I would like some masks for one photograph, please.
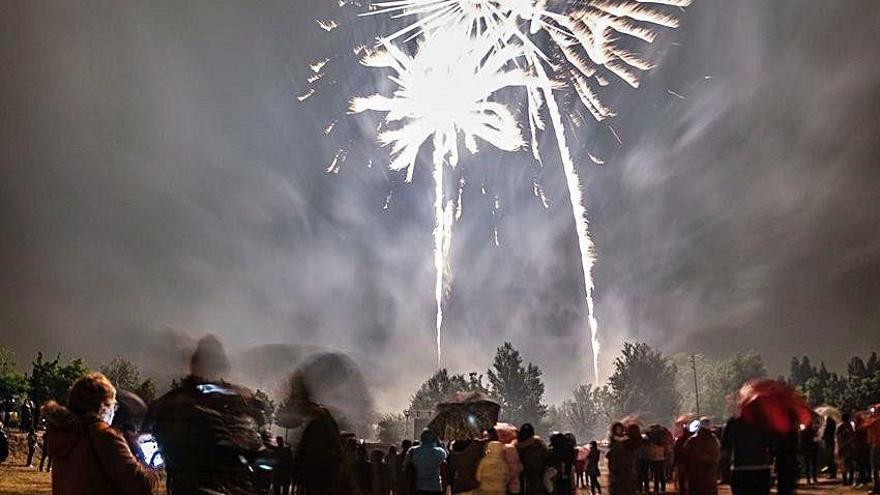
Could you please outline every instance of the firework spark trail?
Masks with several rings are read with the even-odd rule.
[[[594,284],[592,276],[592,268],[595,262],[594,249],[594,244],[589,232],[589,226],[585,204],[579,178],[573,161],[568,148],[561,116],[556,99],[549,85],[545,85],[542,89],[557,142],[569,194],[570,202],[575,222],[580,253],[586,303],[588,311],[587,315],[589,326],[593,359],[593,377],[595,386],[599,385],[599,370],[598,361],[599,353],[598,330],[598,323],[594,315],[594,302],[593,298]],[[536,64],[539,80],[547,80],[542,64]]]
[[[496,51],[478,50],[479,45],[463,52],[455,52],[448,49],[450,41],[432,37],[419,45],[416,55],[411,57],[388,42],[383,42],[383,48],[363,58],[364,65],[391,70],[395,74],[389,79],[397,85],[392,96],[376,95],[354,98],[350,109],[352,113],[371,111],[385,113],[384,122],[388,127],[379,133],[379,142],[392,148],[391,169],[407,171],[407,182],[412,179],[419,150],[430,139],[433,143],[434,216],[433,257],[435,273],[435,332],[437,363],[439,368],[442,358],[442,331],[444,294],[447,288],[452,222],[460,203],[460,188],[458,206],[444,196],[445,165],[455,168],[458,164],[459,133],[463,136],[464,145],[471,153],[477,153],[477,137],[502,150],[514,151],[525,145],[516,120],[507,107],[487,99],[505,87],[524,84],[531,79],[522,71],[504,69],[515,53],[513,49]]]

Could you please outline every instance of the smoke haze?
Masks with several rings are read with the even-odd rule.
[[[11,346],[23,363],[37,350],[83,356],[95,365],[121,354],[166,373],[189,343],[180,334],[215,332],[249,361],[248,349],[272,343],[345,352],[361,367],[380,410],[401,409],[419,383],[433,372],[432,187],[427,169],[418,169],[411,185],[384,169],[381,152],[370,156],[372,133],[350,137],[361,143],[336,175],[324,172],[335,151],[322,132],[328,117],[296,101],[323,33],[313,20],[324,8],[316,1],[30,1],[0,5],[0,344]],[[658,39],[653,57],[661,62],[639,89],[614,95],[619,117],[612,123],[622,146],[606,126],[581,128],[576,147],[599,261],[594,271],[605,375],[624,339],[641,339],[670,352],[695,351],[722,356],[734,350],[757,349],[776,372],[795,354],[808,353],[838,367],[852,354],[877,347],[880,289],[880,125],[879,6],[876,1],[762,0],[698,0],[683,15],[683,27]],[[550,401],[557,401],[590,376],[591,365],[576,238],[560,164],[551,158],[540,169],[525,154],[486,153],[461,158],[466,181],[463,219],[453,227],[452,288],[445,311],[445,362],[454,372],[485,371],[497,346],[507,339],[544,370]],[[291,371],[300,353],[281,346],[270,354],[277,370]],[[532,193],[532,179],[541,182],[551,203],[547,210]],[[591,166],[585,155],[588,143],[607,165]],[[492,242],[497,225],[501,246]],[[491,215],[496,195],[501,209]]]

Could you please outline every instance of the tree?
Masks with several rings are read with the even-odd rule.
[[[488,393],[482,382],[482,375],[472,372],[468,376],[449,374],[448,369],[440,369],[426,381],[420,387],[411,399],[409,410],[434,410],[438,404],[451,400],[457,392],[477,392]]]
[[[615,370],[609,380],[610,390],[615,406],[619,414],[637,414],[650,421],[666,422],[678,414],[681,397],[676,387],[677,368],[671,360],[645,343],[625,343],[620,356],[615,361]]]
[[[42,352],[38,352],[36,359],[32,363],[32,371],[28,379],[28,395],[38,406],[49,400],[64,402],[68,390],[75,381],[88,373],[88,369],[81,358],[74,359],[64,366],[60,365],[60,352],[53,361],[45,361]]]
[[[600,438],[604,436],[608,426],[615,418],[606,414],[607,388],[594,388],[587,383],[578,387],[573,391],[571,397],[562,402],[558,409],[561,420],[561,430],[573,432],[580,442]]]
[[[142,381],[139,369],[137,365],[130,361],[121,357],[116,357],[109,363],[100,367],[100,372],[106,376],[117,389],[122,389],[135,393],[144,400],[148,404],[155,399],[156,391],[156,386],[155,381],[151,378]]]
[[[255,399],[261,404],[265,422],[266,425],[271,425],[275,423],[275,415],[276,407],[275,403],[267,393],[259,389],[258,388],[254,394]]]
[[[406,417],[402,414],[386,414],[378,421],[378,438],[380,443],[394,445],[400,443],[406,436]]]
[[[715,365],[706,378],[705,403],[705,412],[723,419],[732,413],[729,407],[732,403],[732,396],[747,382],[753,379],[767,377],[767,371],[761,356],[753,351],[745,353],[739,353]]]
[[[120,357],[116,357],[109,363],[99,368],[100,372],[106,376],[111,382],[117,388],[133,391],[139,387],[141,383],[139,368],[132,362]]]
[[[27,392],[28,386],[27,377],[22,373],[17,372],[14,353],[5,347],[0,347],[0,401],[22,396]]]
[[[542,370],[530,362],[524,367],[521,355],[509,342],[505,342],[502,346],[498,348],[493,363],[493,367],[487,371],[487,377],[490,387],[490,394],[501,404],[501,419],[519,425],[527,422],[538,426],[547,411],[547,406],[542,403],[544,391],[544,385],[542,381]]]

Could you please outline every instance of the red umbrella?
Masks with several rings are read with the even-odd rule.
[[[811,423],[811,410],[804,399],[789,385],[779,381],[768,379],[761,379],[748,382],[739,391],[739,408],[743,419],[766,427],[773,431],[781,434],[796,431],[800,425],[807,425]]]

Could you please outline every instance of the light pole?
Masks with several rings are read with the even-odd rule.
[[[700,398],[698,380],[696,366],[696,355],[692,354],[690,357],[691,366],[692,366],[694,386],[695,393],[696,409],[697,414],[700,415],[701,413]]]

